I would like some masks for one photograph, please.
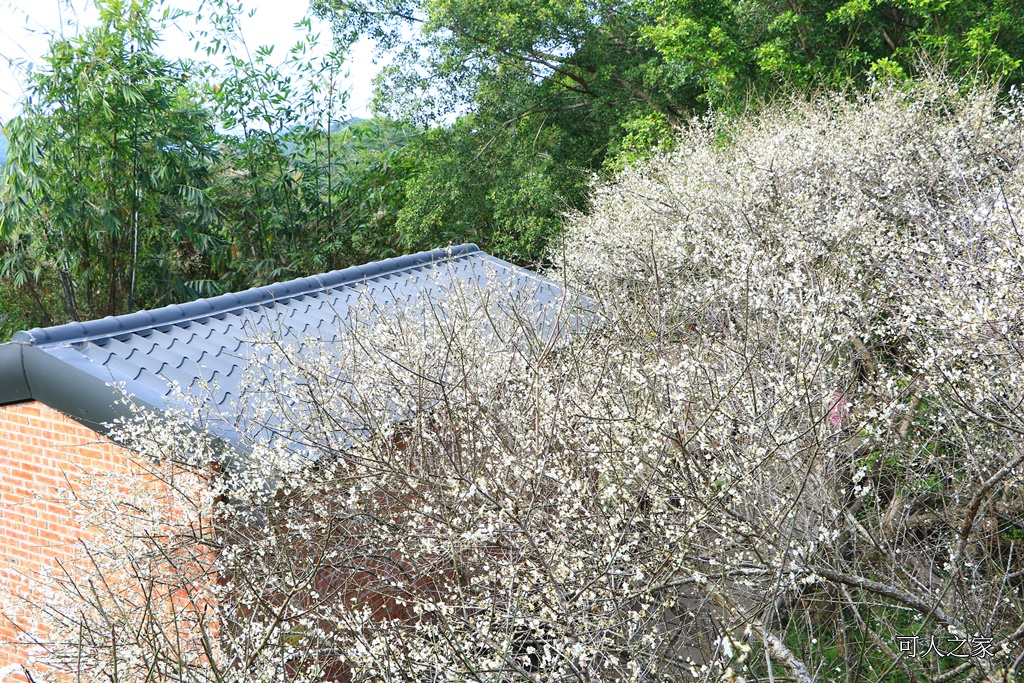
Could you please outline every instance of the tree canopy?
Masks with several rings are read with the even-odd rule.
[[[671,141],[691,117],[708,112],[737,112],[784,91],[865,87],[870,77],[899,80],[916,74],[921,63],[941,63],[950,74],[999,80],[1006,87],[1021,81],[1024,52],[1024,21],[1020,4],[1006,0],[944,0],[937,2],[718,0],[602,0],[586,3],[568,0],[312,0],[314,11],[333,22],[336,39],[345,44],[366,35],[395,58],[378,79],[377,106],[388,115],[425,124],[456,119],[433,137],[429,150],[421,151],[398,222],[405,235],[426,231],[442,241],[456,234],[481,241],[502,255],[522,260],[538,259],[548,239],[557,233],[560,213],[586,207],[591,173],[605,175]]]

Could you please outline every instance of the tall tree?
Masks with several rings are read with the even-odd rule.
[[[153,19],[157,0],[98,0],[100,24],[79,37],[54,39],[44,60],[45,68],[31,78],[21,115],[6,125],[10,148],[0,187],[0,238],[4,239],[2,273],[9,286],[32,289],[49,277],[59,282],[59,306],[48,302],[44,286],[30,299],[38,309],[24,316],[34,323],[118,314],[194,294],[188,275],[215,240],[210,229],[215,215],[206,200],[208,169],[215,156],[210,118],[190,95],[186,67],[157,54],[159,38]]]

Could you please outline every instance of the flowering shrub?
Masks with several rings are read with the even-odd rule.
[[[572,217],[554,257],[559,274],[587,298],[539,306],[497,286],[488,291],[439,291],[421,307],[366,311],[333,341],[262,339],[250,365],[250,389],[238,402],[248,440],[230,454],[215,494],[216,551],[205,567],[218,615],[210,636],[174,643],[100,613],[98,598],[52,619],[69,670],[102,679],[143,680],[150,670],[176,680],[534,681],[1011,680],[1024,648],[1021,541],[1024,537],[1023,243],[1018,219],[1024,186],[1024,101],[980,89],[964,94],[938,77],[902,90],[880,88],[857,102],[834,97],[793,103],[751,119],[695,122],[672,151],[599,187],[590,214]],[[125,424],[121,438],[158,462],[205,464],[184,421],[175,428]],[[183,515],[165,521],[175,538],[148,536],[116,557],[177,581],[157,547],[195,547],[200,536]],[[201,477],[177,492],[198,517],[197,492],[212,489]],[[82,628],[110,634],[119,646],[75,639]],[[121,527],[109,542],[139,534]]]
[[[623,346],[648,355],[641,373],[663,399],[650,427],[666,434],[687,464],[699,463],[699,476],[676,483],[696,530],[679,562],[707,577],[700,591],[720,608],[720,648],[704,652],[703,664],[714,672],[715,654],[730,676],[768,676],[769,664],[782,663],[794,678],[949,680],[1003,676],[1024,649],[1020,597],[1022,512],[1022,334],[1024,330],[1021,233],[1023,102],[1016,93],[1000,103],[992,90],[959,94],[955,85],[934,77],[905,90],[880,88],[857,101],[825,97],[738,121],[697,123],[679,142],[677,150],[600,187],[592,214],[573,219],[558,258],[563,271],[616,315]],[[725,643],[748,626],[767,654],[748,657]],[[785,642],[789,652],[772,653],[773,637]]]

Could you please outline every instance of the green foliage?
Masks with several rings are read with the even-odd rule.
[[[433,244],[474,239],[505,257],[533,259],[558,229],[558,213],[586,207],[587,192],[580,179],[612,172],[672,142],[673,130],[684,129],[687,119],[710,108],[732,114],[791,89],[863,87],[873,78],[899,81],[918,74],[921,63],[940,63],[955,76],[980,75],[1008,85],[1021,82],[1024,53],[1024,22],[1020,3],[1004,0],[794,0],[781,3],[764,0],[650,0],[579,2],[572,0],[312,0],[313,11],[333,21],[336,37],[343,45],[366,35],[397,56],[379,78],[376,105],[391,116],[424,124],[461,118],[445,132],[435,134],[415,162],[400,225],[406,244]]]
[[[450,127],[431,130],[419,138],[405,153],[411,172],[406,182],[404,201],[397,215],[396,229],[406,250],[424,249],[447,243],[474,241],[516,262],[539,261],[548,238],[558,230],[562,215],[574,201],[583,202],[590,178],[581,172],[587,151],[582,145],[573,149],[574,138],[558,125],[540,126],[539,120],[524,120],[502,129],[468,115]]]
[[[214,172],[217,178],[211,193],[221,213],[220,230],[228,246],[223,261],[213,264],[233,288],[264,284],[292,276],[334,268],[345,245],[333,231],[341,209],[334,200],[334,177],[338,161],[330,130],[340,117],[347,95],[339,88],[341,55],[333,52],[320,59],[310,58],[319,41],[308,20],[299,24],[307,34],[279,60],[270,46],[261,46],[251,51],[238,31],[237,16],[246,10],[239,4],[224,2],[211,5],[211,29],[195,37],[206,45],[209,57],[223,56],[226,63],[221,69],[205,64],[206,95],[209,108],[219,120],[224,133],[219,140],[224,155]]]
[[[337,151],[336,171],[338,178],[333,195],[344,208],[345,235],[349,262],[360,263],[396,256],[406,251],[397,229],[398,214],[405,201],[407,183],[416,157],[407,150],[420,138],[422,131],[413,126],[384,119],[374,119],[355,123],[332,135]]]
[[[30,94],[20,115],[4,128],[10,144],[0,192],[0,237],[4,242],[0,271],[6,287],[21,292],[7,303],[31,303],[31,312],[23,316],[37,323],[113,315],[191,295],[194,289],[188,280],[214,239],[208,230],[214,217],[206,196],[209,167],[215,157],[209,116],[194,102],[184,67],[156,55],[158,36],[150,18],[154,6],[150,0],[108,0],[97,3],[102,23],[77,38],[53,40],[45,60],[46,67],[30,79]]]
[[[235,0],[204,3],[196,16],[206,28],[191,36],[208,61],[172,62],[158,56],[159,30],[177,16],[162,10],[161,0],[106,0],[100,4],[102,23],[79,39],[54,39],[45,69],[33,78],[23,114],[5,128],[12,145],[2,188],[0,272],[8,324],[39,324],[117,313],[468,240],[520,264],[541,261],[566,212],[586,211],[593,178],[610,175],[672,146],[675,135],[709,108],[727,115],[753,108],[784,90],[858,87],[872,80],[903,81],[931,60],[957,75],[978,75],[1010,85],[1023,80],[1024,28],[1019,3],[1008,0],[793,0],[782,4],[760,0],[600,0],[589,4],[568,0],[313,0],[313,11],[332,20],[339,49],[366,35],[395,56],[379,78],[375,104],[384,117],[344,126],[345,93],[340,88],[342,53],[310,58],[319,38],[310,31],[284,55],[247,45],[237,29],[245,8]],[[728,138],[726,116],[715,134]]]
[[[538,260],[565,211],[585,207],[590,176],[621,150],[649,144],[650,131],[664,131],[680,122],[679,102],[697,103],[691,94],[677,90],[649,68],[648,61],[658,55],[648,46],[637,44],[636,33],[648,19],[639,8],[605,1],[592,6],[563,0],[482,2],[465,0],[417,3],[384,1],[366,3],[314,2],[315,11],[334,19],[335,37],[343,42],[363,33],[376,39],[382,47],[397,49],[397,58],[380,76],[376,105],[388,115],[426,126],[454,112],[463,115],[457,122],[428,133],[410,165],[407,200],[397,224],[405,245],[427,246],[472,240],[501,255],[519,261]],[[422,19],[422,31],[410,33],[407,25]]]
[[[339,86],[342,56],[335,52],[320,60],[309,59],[318,38],[310,32],[280,60],[268,46],[250,50],[237,30],[242,6],[229,1],[207,4],[206,29],[193,36],[211,61],[170,62],[158,55],[159,30],[177,14],[158,15],[159,0],[111,0],[100,6],[102,24],[76,39],[57,38],[52,43],[45,70],[34,78],[21,115],[6,126],[13,145],[2,181],[0,220],[2,247],[0,330],[4,337],[21,328],[121,313],[378,259],[404,251],[395,226],[408,175],[397,155],[420,133],[413,127],[381,120],[352,124],[342,122],[346,96]]]
[[[220,228],[227,246],[223,261],[215,264],[226,288],[240,288],[394,256],[402,250],[394,227],[405,174],[394,164],[412,131],[387,121],[374,121],[345,125],[310,127],[297,123],[286,129],[273,132],[248,127],[240,134],[225,136],[222,143],[223,157],[215,172],[216,181],[210,192],[220,211]]]

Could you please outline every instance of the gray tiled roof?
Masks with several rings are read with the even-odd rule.
[[[167,408],[175,383],[187,392],[202,384],[211,409],[230,413],[255,336],[271,332],[287,340],[334,340],[355,306],[369,301],[381,314],[390,306],[410,306],[449,284],[500,284],[539,305],[560,301],[563,289],[556,283],[480,251],[475,245],[463,245],[388,260],[164,308],[86,322],[17,332],[11,343],[0,345],[0,404],[36,398],[97,429],[118,415],[119,409],[111,407],[118,395],[111,385],[120,385],[141,404],[158,409]]]

